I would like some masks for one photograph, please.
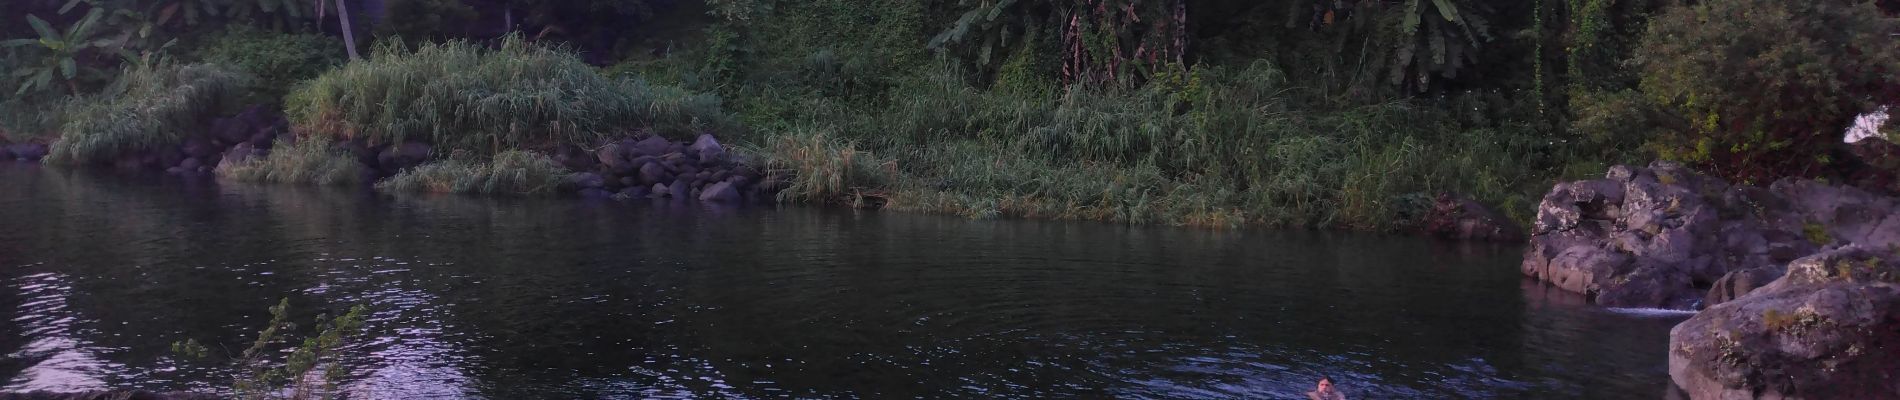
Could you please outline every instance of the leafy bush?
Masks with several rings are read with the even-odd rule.
[[[465,153],[440,161],[422,165],[379,182],[376,187],[379,191],[392,192],[470,193],[514,195],[543,195],[556,192],[572,174],[543,154],[528,151],[508,150],[500,153],[488,160],[482,160]]]
[[[199,55],[202,59],[249,73],[256,77],[255,86],[269,100],[275,102],[294,84],[313,78],[322,72],[341,64],[346,59],[344,49],[340,42],[317,34],[294,34],[262,31],[242,25],[237,25],[222,35],[212,39]]]
[[[1894,88],[1900,81],[1892,72],[1900,71],[1900,46],[1888,36],[1900,26],[1869,2],[1830,0],[1790,2],[1773,0],[1714,0],[1673,7],[1652,20],[1638,53],[1642,92],[1669,118],[1658,122],[1667,132],[1657,143],[1665,156],[1691,162],[1713,174],[1737,180],[1762,182],[1783,176],[1810,176],[1822,174],[1830,162],[1829,151],[1839,145],[1840,136],[1856,115],[1896,101]]]
[[[278,147],[268,156],[235,162],[227,161],[219,165],[216,172],[221,178],[253,182],[335,185],[358,183],[364,175],[363,166],[347,153],[337,148],[332,140],[322,137],[304,138],[292,144]]]
[[[649,85],[637,80],[610,80],[565,51],[536,46],[511,36],[495,51],[464,41],[423,45],[412,53],[386,45],[369,61],[352,63],[322,75],[292,93],[285,102],[293,123],[308,133],[367,139],[373,143],[396,143],[408,138],[425,140],[443,148],[497,153],[505,149],[550,147],[561,144],[591,144],[608,134],[648,128],[673,137],[708,129],[730,130],[729,117],[721,110],[718,99],[712,95],[691,93],[679,88]]]
[[[364,305],[353,305],[348,312],[333,318],[327,314],[318,314],[309,335],[301,340],[289,337],[299,326],[289,320],[289,299],[285,298],[269,309],[272,319],[248,348],[238,355],[225,355],[237,370],[232,389],[234,398],[248,400],[291,399],[336,399],[341,392],[336,384],[348,374],[343,363],[339,362],[347,342],[361,333],[368,310]],[[211,350],[194,339],[172,343],[171,349],[174,354],[190,359],[205,359],[210,357]]]
[[[182,65],[160,63],[138,65],[125,71],[116,87],[94,97],[79,99],[67,113],[59,140],[53,144],[48,160],[55,163],[84,164],[105,161],[127,152],[148,150],[179,142],[185,134],[202,127],[211,117],[232,106],[242,86],[250,78],[217,66],[205,64]]]

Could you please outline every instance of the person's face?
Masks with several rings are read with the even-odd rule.
[[[1331,391],[1333,388],[1332,382],[1327,379],[1323,379],[1318,382],[1317,390],[1322,391]]]

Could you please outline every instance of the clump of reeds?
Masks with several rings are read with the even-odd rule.
[[[354,62],[321,75],[290,94],[285,102],[293,123],[313,134],[366,139],[371,143],[398,143],[406,139],[424,140],[442,148],[494,153],[516,148],[538,148],[560,144],[591,144],[610,134],[647,128],[671,136],[703,130],[730,130],[731,123],[715,96],[666,86],[650,85],[635,79],[608,79],[567,51],[528,43],[512,36],[495,49],[464,41],[422,45],[412,51],[385,45],[368,61]]]
[[[117,83],[103,93],[77,100],[65,110],[59,138],[52,146],[48,162],[68,164],[84,164],[104,161],[128,152],[148,150],[177,143],[193,129],[201,129],[211,117],[231,106],[249,77],[217,66],[204,64],[180,65],[160,62],[139,64],[125,70]]]
[[[322,137],[313,137],[300,140],[293,144],[279,146],[267,156],[238,161],[227,161],[220,164],[215,172],[221,177],[234,180],[254,182],[335,185],[359,183],[364,175],[364,167],[346,152],[335,146],[332,140]]]
[[[518,150],[507,150],[488,158],[464,153],[413,168],[376,183],[376,189],[387,192],[471,193],[514,195],[543,195],[553,193],[569,180],[571,173],[543,154]]]

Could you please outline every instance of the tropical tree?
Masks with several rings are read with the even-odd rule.
[[[13,39],[0,42],[0,47],[29,49],[29,61],[12,73],[12,78],[22,80],[14,95],[22,95],[29,92],[51,90],[55,84],[62,84],[73,94],[79,94],[79,87],[74,81],[82,76],[82,72],[89,74],[97,72],[89,68],[81,68],[84,58],[97,56],[96,51],[107,49],[115,45],[115,40],[95,38],[95,28],[107,12],[101,8],[94,8],[86,16],[63,32],[55,29],[46,21],[34,15],[27,15],[26,20],[40,37],[36,38]]]
[[[1107,82],[1139,77],[1158,64],[1183,62],[1188,40],[1187,1],[1179,0],[960,0],[958,6],[964,9],[960,17],[929,41],[928,47],[935,51],[968,61],[983,69],[991,69],[1019,48],[1036,46],[1039,40],[1048,40],[1059,45],[1054,51],[1060,54],[1061,65],[1057,72],[1065,82]]]

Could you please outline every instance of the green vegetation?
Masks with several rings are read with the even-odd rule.
[[[334,384],[347,372],[337,359],[346,340],[360,333],[368,310],[362,305],[353,306],[347,313],[333,318],[327,315],[319,315],[315,318],[311,336],[299,341],[286,336],[298,326],[289,319],[289,301],[288,297],[269,309],[272,319],[251,345],[240,354],[229,358],[239,369],[232,386],[234,398],[248,400],[334,398],[339,392]],[[193,338],[172,344],[173,353],[189,359],[203,359],[210,357],[210,350]]]
[[[308,134],[365,139],[373,143],[399,143],[406,138],[430,141],[439,147],[493,153],[522,148],[547,148],[563,144],[590,144],[610,134],[646,127],[664,134],[679,135],[704,129],[728,128],[730,124],[715,97],[637,81],[607,79],[568,52],[531,44],[511,36],[497,50],[485,50],[479,45],[463,41],[423,45],[412,52],[392,46],[380,47],[370,61],[356,62],[323,74],[290,95],[285,102],[292,122]]]
[[[1543,0],[1512,4],[1473,0],[1325,1],[1161,0],[869,1],[865,0],[565,1],[390,0],[382,10],[356,10],[317,32],[317,16],[271,0],[86,0],[66,6],[23,5],[36,22],[0,26],[10,46],[0,61],[20,75],[1,88],[26,94],[0,103],[0,132],[15,138],[61,133],[56,159],[83,163],[170,140],[230,91],[217,84],[180,84],[166,104],[111,96],[113,75],[132,84],[165,57],[212,61],[259,77],[240,91],[247,103],[283,103],[302,142],[271,156],[227,166],[224,176],[255,181],[341,183],[360,177],[332,147],[346,140],[371,146],[416,139],[452,155],[377,185],[395,192],[548,193],[559,188],[563,172],[542,154],[645,132],[680,138],[707,131],[748,150],[789,182],[786,200],[959,214],[1214,226],[1253,224],[1387,230],[1414,224],[1440,192],[1460,192],[1525,223],[1552,180],[1599,176],[1608,165],[1674,158],[1720,177],[1761,184],[1786,176],[1829,178],[1876,166],[1842,162],[1837,135],[1856,115],[1899,101],[1900,44],[1885,38],[1899,27],[1877,3],[1854,0],[1785,3],[1768,0],[1655,1]],[[379,13],[389,18],[349,29],[349,15]],[[341,62],[358,45],[377,46],[365,59]],[[59,47],[77,37],[108,38]]]
[[[227,160],[217,166],[216,174],[223,178],[249,182],[336,185],[359,183],[364,174],[364,167],[353,158],[338,149],[332,140],[324,137],[310,137],[289,145],[279,146],[269,156],[238,161]]]
[[[1900,27],[1872,3],[1831,0],[1799,2],[1764,0],[1723,0],[1671,8],[1655,18],[1634,60],[1640,67],[1641,89],[1656,111],[1645,114],[1665,132],[1654,142],[1662,156],[1687,161],[1721,177],[1764,183],[1779,176],[1815,176],[1831,165],[1830,149],[1840,146],[1840,134],[1858,114],[1895,101],[1894,89],[1900,81],[1884,71],[1900,71],[1900,51],[1888,35]]]
[[[213,116],[231,106],[248,77],[215,66],[202,64],[182,65],[161,62],[156,64],[140,64],[126,70],[119,83],[95,97],[79,99],[63,116],[60,139],[53,144],[48,160],[53,163],[70,164],[88,164],[104,162],[125,152],[151,149],[157,146],[177,143],[190,130],[199,128]]]
[[[566,182],[571,173],[545,156],[538,153],[508,149],[487,160],[479,160],[465,155],[453,156],[446,160],[425,164],[378,182],[375,187],[380,191],[393,192],[471,193],[506,195],[543,195],[552,193]]]
[[[105,10],[95,8],[79,21],[63,31],[55,28],[47,21],[30,14],[24,18],[37,33],[38,38],[22,38],[0,41],[0,47],[34,49],[27,56],[35,60],[13,65],[12,77],[20,80],[12,96],[21,96],[32,92],[63,89],[74,95],[80,95],[79,85],[75,82],[82,78],[99,76],[98,70],[89,68],[81,69],[79,59],[95,56],[109,46],[110,41],[96,40],[101,19],[105,14]]]
[[[1224,226],[1251,223],[1379,229],[1393,227],[1407,195],[1454,191],[1472,193],[1492,202],[1525,204],[1543,182],[1533,167],[1550,162],[1535,158],[1536,143],[1509,143],[1507,134],[1487,129],[1458,130],[1457,123],[1404,103],[1375,104],[1336,110],[1303,108],[1290,100],[1301,88],[1287,84],[1270,64],[1257,64],[1241,71],[1191,71],[1127,90],[1074,88],[1055,101],[972,88],[947,67],[930,79],[896,88],[895,102],[885,112],[852,117],[854,111],[811,106],[813,110],[838,113],[821,117],[819,121],[844,122],[834,129],[808,129],[781,137],[765,150],[777,164],[802,178],[788,193],[794,199],[830,202],[847,190],[885,194],[891,207],[979,216],[1025,216]],[[822,154],[838,154],[843,160],[824,162]],[[1519,165],[1523,170],[1490,168],[1497,165]],[[892,159],[865,159],[867,151]]]
[[[1803,224],[1803,234],[1806,239],[1817,246],[1825,246],[1833,242],[1833,239],[1827,231],[1825,226],[1817,222],[1811,221]]]
[[[314,34],[299,34],[264,31],[246,26],[237,26],[209,41],[209,45],[200,51],[199,57],[209,62],[227,66],[255,76],[254,89],[261,101],[278,102],[288,89],[323,72],[342,64],[345,59],[344,49],[339,42]]]

